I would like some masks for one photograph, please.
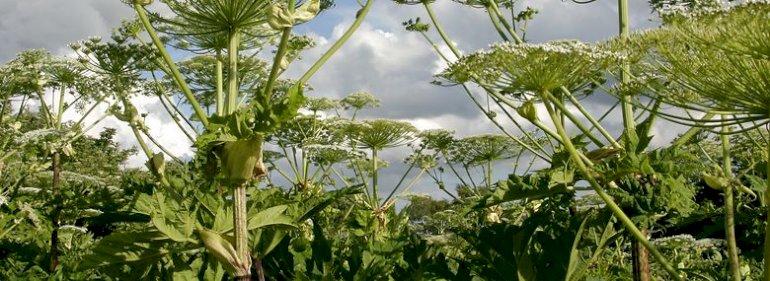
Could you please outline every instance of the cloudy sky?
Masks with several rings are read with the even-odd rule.
[[[353,37],[310,82],[314,89],[313,96],[341,97],[352,92],[362,90],[372,93],[382,100],[382,107],[362,113],[364,118],[393,118],[411,121],[420,128],[443,128],[455,130],[459,135],[469,135],[496,131],[492,124],[473,105],[460,88],[450,88],[431,85],[432,76],[444,66],[427,43],[417,34],[404,31],[401,23],[407,19],[427,16],[421,6],[405,6],[382,0],[376,2],[369,17]],[[20,51],[32,48],[45,48],[56,54],[67,55],[67,44],[91,36],[107,36],[122,20],[133,17],[133,11],[119,0],[0,0],[0,61],[7,61]],[[598,0],[590,4],[582,5],[562,0],[523,0],[521,6],[530,6],[541,11],[529,25],[527,39],[535,43],[557,39],[577,39],[587,41],[597,41],[609,38],[617,33],[617,0]],[[468,8],[448,0],[438,0],[434,9],[457,46],[466,53],[481,49],[499,40],[483,9]],[[297,28],[298,32],[310,35],[317,39],[318,46],[303,55],[304,60],[292,65],[286,75],[295,77],[300,74],[337,38],[352,21],[357,9],[356,0],[338,0],[335,8],[324,13],[311,23]],[[181,156],[190,156],[189,144],[164,113],[161,106],[152,99],[136,101],[142,111],[150,113],[146,121],[155,136],[173,152]],[[645,1],[631,0],[631,29],[649,28],[657,24]],[[135,145],[130,130],[119,122],[108,118],[102,126],[118,128],[120,142],[127,147]],[[587,106],[597,112],[609,106],[610,102],[607,98],[598,98]],[[661,143],[674,135],[676,131],[659,129],[656,133]],[[396,151],[384,155],[392,163],[399,163],[403,153]],[[386,173],[386,178],[395,178],[402,165],[392,165]],[[130,159],[128,166],[140,166],[145,160],[138,155]],[[415,191],[436,194],[425,181]],[[432,35],[439,42],[438,35]]]

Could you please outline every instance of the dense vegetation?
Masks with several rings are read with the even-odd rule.
[[[334,7],[333,1],[311,0],[124,0],[136,13],[136,19],[125,21],[109,39],[92,38],[71,44],[73,56],[57,57],[44,50],[26,50],[0,67],[0,280],[254,280],[770,280],[770,184],[770,4],[765,2],[649,1],[660,20],[660,28],[634,33],[628,29],[628,0],[618,0],[619,36],[602,42],[556,41],[530,44],[526,28],[539,11],[510,0],[455,0],[454,4],[485,11],[500,42],[482,51],[467,53],[455,44],[428,0],[396,0],[393,5],[422,5],[429,20],[405,19],[404,28],[421,35],[448,66],[434,77],[436,86],[460,88],[500,133],[464,137],[447,130],[418,130],[408,122],[383,119],[360,120],[360,112],[378,108],[377,96],[360,91],[339,99],[315,97],[308,82],[354,33],[372,8],[373,0],[362,1],[351,25],[301,77],[283,77],[285,69],[315,43],[311,37],[293,33],[295,25],[311,24],[316,15]],[[147,124],[135,104],[140,99],[156,101],[194,147],[195,157],[179,159],[153,137],[163,133]],[[116,129],[92,130],[111,115],[130,128],[139,147],[126,150],[116,142]],[[665,146],[653,146],[653,128],[681,124],[684,132]],[[409,191],[424,178],[448,200],[416,195]],[[391,167],[379,156],[397,150],[410,152],[402,165]],[[135,153],[147,157],[146,167],[128,170],[123,163]],[[586,108],[598,96],[615,103],[598,113]],[[398,181],[389,182],[380,177],[384,169],[404,168]],[[593,5],[592,1],[576,1],[568,5]]]

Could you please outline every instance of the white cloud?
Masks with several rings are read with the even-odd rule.
[[[447,65],[435,55],[430,46],[418,34],[406,32],[400,23],[410,18],[421,17],[426,22],[428,18],[421,6],[396,6],[390,1],[378,1],[368,19],[353,36],[310,82],[315,90],[311,95],[334,97],[341,97],[358,90],[367,90],[382,100],[382,108],[362,112],[362,118],[394,118],[410,120],[420,128],[445,128],[454,130],[461,136],[500,131],[475,107],[460,87],[439,87],[430,84],[434,75]],[[116,0],[53,1],[49,0],[0,0],[0,38],[5,39],[0,45],[0,60],[9,59],[16,52],[29,48],[47,48],[63,54],[67,43],[93,35],[104,36],[124,18],[132,17],[132,11]],[[540,8],[540,13],[530,25],[528,38],[534,41],[570,38],[592,41],[605,39],[617,33],[617,7],[614,1],[597,1],[587,5],[581,5],[559,0],[527,0],[522,4]],[[469,52],[483,48],[499,40],[483,9],[469,9],[451,1],[440,1],[434,5],[436,13],[452,39],[462,51]],[[338,7],[320,16],[320,22],[305,25],[300,28],[317,38],[317,47],[303,54],[303,59],[290,67],[286,76],[298,77],[342,34],[353,20],[356,8],[353,4],[338,2]],[[191,155],[190,144],[169,118],[155,98],[140,98],[135,101],[141,111],[150,113],[146,121],[155,136],[175,154],[187,157]],[[655,25],[645,1],[631,1],[632,28],[644,28]],[[106,119],[103,126],[119,128],[118,138],[126,147],[135,145],[134,137],[125,125],[115,119]],[[605,98],[596,98],[586,105],[590,111],[600,114],[612,104]],[[655,128],[657,144],[664,143],[663,139],[676,135],[678,131],[667,126]],[[431,28],[431,36],[444,54],[452,54]],[[139,166],[145,162],[140,153],[129,161],[129,166]],[[615,117],[609,123],[613,132],[618,133],[619,123]],[[390,161],[398,164],[404,153],[395,153]],[[396,172],[389,172],[389,177],[395,177]]]

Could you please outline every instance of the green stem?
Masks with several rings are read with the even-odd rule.
[[[175,161],[179,163],[183,163],[183,161],[175,156],[167,149],[162,145],[161,145],[159,141],[153,137],[152,136],[149,132],[149,131],[143,128],[144,129],[140,130],[151,142],[163,152],[170,157]]]
[[[52,193],[54,209],[51,215],[52,229],[50,240],[50,272],[54,272],[59,264],[59,248],[58,250],[59,238],[58,232],[60,225],[59,217],[62,209],[62,201],[60,188],[61,184],[61,154],[57,151],[51,155],[52,163],[52,171],[53,175],[52,178],[51,193]]]
[[[334,174],[341,180],[346,187],[350,187],[351,185],[344,176],[337,171],[333,166],[330,166],[329,168],[333,173]]]
[[[152,158],[154,154],[147,143],[145,142],[139,129],[134,124],[130,124],[131,129],[134,134],[138,144],[139,144],[141,149],[147,157],[148,159],[152,159]]]
[[[189,119],[185,117],[183,113],[179,108],[178,106],[174,104],[168,95],[164,92],[162,93],[161,94],[161,99],[165,99],[166,104],[168,104],[176,113],[178,118],[182,119],[190,128],[196,135],[198,132],[195,128],[195,127]]]
[[[673,142],[672,146],[678,147],[683,145],[686,143],[693,137],[702,131],[704,129],[701,127],[699,127],[695,126],[697,127],[692,127]],[[706,113],[701,120],[709,120],[714,117],[715,114],[711,113]]]
[[[134,9],[139,17],[142,24],[148,33],[157,49],[170,70],[173,78],[176,83],[180,88],[187,99],[189,104],[193,107],[194,112],[204,126],[208,127],[209,124],[207,116],[187,84],[177,66],[166,49],[164,44],[159,37],[151,23],[143,6],[137,2],[133,4]]]
[[[10,106],[10,100],[6,100],[8,99],[4,100],[0,106],[2,106],[2,108],[0,110],[0,126],[2,126],[5,119],[4,120],[5,115],[8,110],[7,110]]]
[[[248,232],[247,225],[248,221],[247,214],[247,205],[246,182],[233,187],[233,209],[234,237],[234,245],[237,256],[241,263],[235,266],[236,270],[235,275],[236,279],[241,280],[249,280],[251,264],[251,258],[248,246]]]
[[[340,38],[340,39],[335,42],[326,53],[324,53],[320,59],[314,63],[314,64],[297,82],[298,85],[302,85],[308,82],[308,81],[328,60],[332,55],[338,51],[341,47],[352,35],[359,27],[370,10],[372,5],[374,4],[374,0],[368,0],[364,6],[357,12],[356,18],[353,23]]]
[[[444,158],[447,165],[453,173],[458,179],[461,183],[461,184],[465,186],[470,187],[470,185],[464,180],[455,167],[451,163],[447,157],[447,156],[446,152],[442,151],[441,153],[443,158]]]
[[[414,167],[416,165],[415,162],[412,162],[409,167],[406,171],[402,176],[391,192],[389,194],[383,201],[381,207],[385,205],[388,200],[390,200],[395,193],[400,187],[401,186],[408,175]]]
[[[553,122],[565,148],[569,153],[572,160],[583,175],[585,180],[587,180],[597,194],[605,203],[615,217],[619,219],[626,229],[631,233],[634,238],[642,244],[675,280],[683,280],[677,272],[665,258],[647,239],[631,220],[613,200],[602,188],[598,182],[591,173],[578,152],[562,124],[559,116],[548,102],[543,102]],[[547,101],[547,93],[543,92],[541,94],[544,101]]]
[[[276,55],[274,58],[273,64],[263,93],[263,98],[265,106],[269,105],[275,83],[280,72],[282,67],[282,62],[285,56],[288,51],[287,45],[292,33],[292,27],[286,27],[283,31]],[[291,3],[295,2],[292,0]]]
[[[623,121],[625,133],[625,144],[627,148],[627,153],[635,153],[637,149],[633,146],[637,138],[635,130],[634,111],[632,104],[632,96],[626,93],[621,96],[621,104]],[[628,0],[618,0],[619,12],[619,28],[620,38],[627,39],[629,35],[629,23]],[[622,64],[621,76],[621,83],[625,84],[630,82],[629,72],[630,74],[630,66],[626,63]]]
[[[487,161],[486,166],[485,177],[486,177],[485,179],[487,187],[491,189],[492,185],[492,166],[491,161]]]
[[[57,107],[56,122],[57,128],[60,128],[64,112],[64,103],[66,87],[65,86],[61,86]]]
[[[188,139],[191,143],[195,143],[195,138],[185,129],[181,123],[180,124],[179,118],[170,108],[163,97],[163,96],[159,95],[158,97],[160,102],[169,116],[170,116],[173,121],[179,129]]]
[[[562,87],[561,89],[565,94],[571,102],[581,113],[585,117],[589,120],[593,126],[592,128],[596,128],[612,145],[614,147],[619,149],[622,148],[616,141],[612,135],[592,116],[582,105],[571,93],[571,92],[566,89],[566,87]],[[590,134],[590,128],[589,131]]]
[[[90,115],[97,106],[100,105],[104,98],[100,98],[86,111],[76,123],[74,123],[73,127],[77,127],[81,125],[84,121],[86,117]]]
[[[472,186],[471,186],[477,195],[478,195],[478,186],[475,182],[471,174],[469,166],[465,164],[463,164],[463,167],[468,177],[470,182],[471,182]]]
[[[508,32],[513,38],[515,43],[519,44],[524,43],[523,39],[517,34],[513,28],[507,21],[500,11],[499,8],[498,4],[493,0],[489,0],[489,5],[497,16],[500,22]]]
[[[499,21],[500,21],[499,17],[495,14],[492,8],[490,6],[493,4],[490,3],[486,9],[491,22],[496,30],[499,36],[505,41],[510,41]]]
[[[216,87],[216,114],[219,116],[225,116],[225,96],[223,88],[223,64],[221,56],[221,53],[218,49],[215,57]]]
[[[442,26],[438,21],[431,7],[431,3],[428,1],[424,1],[423,4],[430,18],[433,25],[436,29],[442,39],[456,57],[461,57],[461,52],[457,48],[450,40],[448,36],[444,30]],[[550,163],[550,159],[549,159],[530,147],[530,146],[516,138],[511,138],[515,141],[524,147],[532,152],[537,156],[545,161]],[[471,93],[463,83],[463,86],[470,97],[476,102],[478,107],[483,111],[483,107],[475,101]],[[496,125],[505,133],[508,135],[507,133],[496,121],[491,118],[488,118]],[[484,87],[485,91],[489,94],[494,96],[492,91]],[[516,119],[510,118],[514,123],[518,125]],[[527,136],[531,138],[527,133],[522,130]],[[533,139],[532,141],[537,144]]]
[[[229,65],[228,74],[228,93],[226,97],[225,110],[226,115],[232,114],[237,110],[236,103],[239,93],[240,87],[238,81],[238,65],[239,55],[240,35],[238,30],[233,30],[229,33],[228,40],[229,43],[228,48],[228,61]]]
[[[420,170],[416,176],[407,184],[402,192],[403,193],[408,192],[421,178],[424,173],[425,175],[426,170],[424,169],[420,169]]]
[[[725,224],[724,224],[727,243],[727,247],[729,266],[729,270],[732,281],[741,281],[740,262],[738,254],[738,249],[736,239],[734,209],[734,191],[733,184],[732,161],[730,155],[731,154],[729,140],[730,127],[725,125],[722,130],[724,134],[720,135],[722,148],[723,172],[724,176],[730,181],[724,188],[724,198]]]
[[[517,139],[505,131],[493,118],[489,118],[507,135],[510,137],[525,149],[530,151],[537,156],[542,159],[546,162],[550,164],[551,160],[546,158],[540,154],[547,155],[548,151],[533,137],[531,133],[524,129],[520,122],[510,113],[510,111],[503,106],[499,99],[495,98],[493,95],[489,95],[495,103],[500,109],[508,118],[522,133],[537,149],[539,149],[540,153],[531,148],[529,145],[521,141],[517,141],[518,137]],[[485,87],[484,86],[484,90],[488,92],[492,90]],[[463,87],[468,91],[466,86],[463,83]]]
[[[38,96],[40,103],[40,105],[43,109],[43,114],[45,118],[46,121],[53,127],[54,127],[54,122],[52,114],[49,108],[49,107],[45,101],[42,93],[38,91],[36,93]]]
[[[26,108],[26,102],[28,98],[28,95],[24,95],[20,104],[19,109],[16,115],[16,119],[20,118],[23,113],[25,108]]]
[[[442,26],[438,21],[431,7],[430,1],[423,1],[423,5],[425,8],[433,25],[440,36],[445,43],[455,56],[458,58],[462,56],[459,50],[449,39]]]
[[[377,158],[378,152],[376,149],[372,149],[372,164],[371,162],[372,168],[372,196],[373,206],[377,206],[379,204],[378,189],[378,167]]]
[[[587,137],[595,144],[599,147],[603,147],[605,145],[601,141],[590,133],[589,129],[584,126],[582,122],[575,117],[563,104],[562,102],[552,95],[548,95],[550,100],[561,112],[565,116],[583,132],[586,137]]]

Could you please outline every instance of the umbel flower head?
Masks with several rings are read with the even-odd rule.
[[[431,150],[438,152],[446,152],[454,145],[456,141],[454,137],[454,132],[452,131],[441,129],[424,130],[418,134],[420,141],[419,147],[422,149],[426,149]]]
[[[466,56],[451,65],[439,76],[457,83],[474,82],[482,85],[516,97],[525,99],[529,95],[546,91],[553,91],[561,87],[565,87],[572,91],[582,90],[593,85],[595,81],[600,81],[607,66],[618,59],[617,55],[577,41],[554,41],[549,43],[539,44],[518,44],[506,43],[493,45],[490,50],[477,52]]]
[[[366,108],[374,108],[379,107],[380,101],[373,95],[367,92],[362,91],[358,91],[351,94],[347,96],[340,100],[340,104],[346,109],[360,110]]]
[[[348,137],[353,145],[362,148],[377,150],[403,145],[412,141],[418,130],[409,123],[400,121],[381,119],[374,120],[368,120],[361,122],[354,122],[349,124],[346,129]]]
[[[49,83],[50,78],[48,74],[45,70],[50,64],[53,59],[51,55],[47,51],[41,50],[28,50],[18,54],[15,58],[5,65],[0,73],[3,75],[3,85],[0,86],[4,93],[19,94],[34,93],[32,92],[41,91],[44,86]]]
[[[653,51],[653,57],[658,58],[653,71],[661,73],[672,86],[655,92],[654,97],[674,106],[699,112],[727,115],[726,120],[715,119],[704,126],[719,126],[752,122],[760,122],[753,127],[767,123],[770,119],[770,54],[768,46],[770,39],[770,5],[765,3],[750,3],[727,9],[700,14],[686,20],[673,21],[663,32],[670,32],[669,39],[660,42]],[[692,121],[691,117],[667,115],[681,120]]]
[[[312,115],[306,116],[298,116],[282,125],[282,128],[271,135],[271,140],[282,146],[295,147],[303,148],[308,146],[317,145],[333,145],[342,143],[342,134],[337,130],[335,130],[333,120],[319,119]]]
[[[109,41],[104,41],[98,37],[93,37],[70,45],[77,55],[77,60],[85,68],[92,72],[105,78],[108,83],[115,89],[127,90],[139,83],[141,72],[155,68],[152,63],[153,59],[156,54],[148,47],[131,41],[128,37],[115,33]]]
[[[499,135],[492,135],[487,134],[467,137],[455,142],[450,151],[450,156],[453,162],[461,163],[465,165],[477,165],[490,162],[512,158],[521,148],[507,136]]]
[[[304,147],[310,159],[317,165],[323,165],[325,166],[343,162],[344,161],[354,159],[361,159],[365,157],[360,151],[354,150],[347,147],[336,145],[325,145],[311,145]]]
[[[334,110],[340,107],[340,101],[326,97],[308,97],[305,102],[304,108],[316,114],[319,112],[323,112],[327,111]]]

